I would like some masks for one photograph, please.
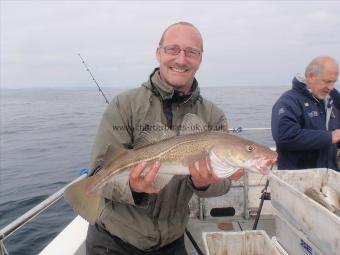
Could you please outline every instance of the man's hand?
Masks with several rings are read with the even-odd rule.
[[[152,186],[154,180],[160,167],[160,162],[156,161],[151,167],[150,171],[145,175],[142,175],[142,174],[146,167],[146,162],[142,162],[140,163],[131,170],[129,182],[130,182],[130,187],[133,192],[137,192],[140,193],[142,192],[152,194],[158,193],[159,191]]]
[[[340,129],[335,129],[337,130],[332,131],[332,143],[334,144],[339,142],[340,140]]]
[[[192,160],[189,161],[189,169],[193,183],[196,188],[205,188],[209,186],[211,184],[219,182],[221,180],[214,173],[211,166],[209,156],[205,155],[207,156],[203,156],[199,161],[198,168],[198,170],[195,165],[195,162]]]
[[[202,157],[199,161],[199,169],[196,168],[194,161],[190,160],[189,163],[189,169],[193,183],[196,188],[203,188],[207,187],[211,184],[217,183],[218,182],[223,179],[216,176],[211,166],[209,156],[204,156],[206,157]],[[243,168],[239,168],[234,174],[227,178],[232,181],[236,181],[240,179],[244,174],[245,172]]]

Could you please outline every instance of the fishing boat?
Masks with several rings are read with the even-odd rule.
[[[232,183],[232,187],[228,193],[217,198],[202,199],[195,196],[191,200],[189,205],[191,213],[190,218],[185,237],[186,246],[189,254],[205,254],[205,249],[201,233],[215,231],[239,231],[257,229],[265,230],[269,237],[275,236],[275,226],[270,201],[266,199],[260,209],[261,199],[261,193],[265,188],[267,178],[259,174],[247,172],[245,176],[238,181]],[[85,254],[85,248],[84,244],[86,237],[88,223],[78,215],[74,220],[49,243],[39,254]],[[2,244],[2,252],[6,255],[6,250],[3,244],[3,241],[22,226],[37,216],[51,205],[62,198],[64,190],[74,182],[81,180],[87,176],[86,170],[78,178],[55,193],[14,221],[1,230],[0,235],[0,241]],[[234,133],[240,133],[246,130],[239,127],[229,130]]]
[[[335,255],[340,253],[340,217],[335,215],[319,204],[304,195],[303,190],[308,186],[314,186],[318,188],[326,182],[339,192],[340,173],[327,169],[315,169],[291,171],[277,171],[274,166],[268,177],[260,174],[248,171],[240,180],[232,182],[231,188],[227,194],[214,198],[199,198],[194,195],[189,204],[191,215],[186,231],[185,240],[186,249],[190,255],[199,254],[215,255],[230,254],[225,252],[232,241],[231,246],[234,252],[237,245],[249,252],[243,253],[231,253],[250,255],[260,254],[299,255]],[[89,222],[78,216],[51,241],[39,254],[47,255],[62,254],[66,255],[70,254],[79,255],[85,254],[85,241]],[[15,231],[45,210],[51,205],[62,198],[64,190],[73,183],[86,177],[88,173],[84,172],[78,178],[58,191],[14,221],[0,231],[1,255],[6,254],[6,249],[3,241]],[[271,248],[266,252],[262,252],[264,247]],[[263,249],[259,253],[257,249]],[[274,186],[268,185],[271,182]],[[249,244],[250,240],[254,242]]]

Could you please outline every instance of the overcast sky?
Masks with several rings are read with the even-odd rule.
[[[155,1],[36,1],[1,1],[1,88],[39,87],[58,88],[80,86],[93,87],[93,82],[83,66],[77,53],[81,53],[100,85],[104,87],[135,87],[145,81],[152,70],[158,65],[155,55],[155,51],[162,33],[167,26],[178,21],[188,21],[194,24],[202,33],[205,46],[202,65],[196,76],[201,86],[238,86],[242,85],[267,86],[277,86],[288,85],[296,72],[301,72],[309,61],[317,55],[330,55],[340,61],[340,2],[333,1]]]

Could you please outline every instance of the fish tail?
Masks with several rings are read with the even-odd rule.
[[[92,192],[88,192],[88,187],[92,187],[93,177],[89,177],[84,179],[69,186],[65,191],[63,195],[66,201],[72,206],[76,213],[77,213],[85,219],[91,224],[94,224],[97,220],[104,207],[104,200],[101,195],[101,191]]]

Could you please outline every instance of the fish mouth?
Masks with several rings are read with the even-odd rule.
[[[260,173],[266,175],[270,174],[269,173],[269,171],[272,166],[277,160],[276,158],[274,159],[261,158],[256,161],[255,166]]]

